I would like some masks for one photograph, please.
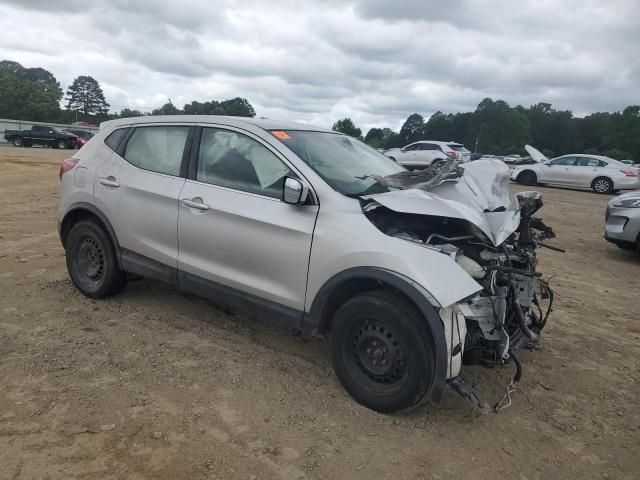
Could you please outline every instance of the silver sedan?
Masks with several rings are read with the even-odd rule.
[[[636,251],[640,254],[640,191],[629,192],[614,198],[609,202],[606,211],[604,236],[606,240],[617,245],[622,248]]]
[[[544,184],[551,184],[593,189],[596,193],[610,193],[617,190],[634,190],[640,188],[640,182],[637,169],[610,158],[598,155],[576,154],[566,155],[549,160],[535,148],[528,145],[525,148],[538,163],[514,168],[511,173],[511,180],[527,185]]]

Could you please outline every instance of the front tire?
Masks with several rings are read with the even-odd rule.
[[[331,330],[332,352],[334,370],[346,391],[359,403],[373,410],[383,413],[390,413],[411,408],[420,404],[433,384],[435,359],[432,335],[423,317],[416,307],[402,296],[382,290],[375,290],[358,295],[344,303],[336,312],[333,318]]]
[[[535,186],[537,183],[537,177],[536,173],[530,170],[525,170],[518,175],[516,179],[518,183],[531,186]]]
[[[66,142],[63,140],[59,140],[56,145],[58,149],[65,149],[66,147]]]
[[[71,228],[67,238],[65,247],[67,268],[72,281],[81,293],[91,298],[103,298],[115,295],[123,290],[127,283],[126,273],[119,268],[112,242],[102,226],[91,220],[86,220],[79,222]]]
[[[598,177],[593,181],[591,186],[594,192],[601,194],[608,194],[612,193],[614,188],[613,183],[609,178],[605,177]]]

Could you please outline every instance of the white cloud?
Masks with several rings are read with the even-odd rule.
[[[414,0],[393,3],[386,0],[363,0],[346,3],[341,0],[261,2],[257,0],[185,1],[116,1],[94,4],[72,0],[53,2],[46,0],[0,1],[0,58],[12,59],[30,67],[41,66],[53,72],[65,88],[77,75],[90,75],[100,81],[108,101],[116,111],[126,106],[149,111],[171,99],[178,107],[194,99],[202,101],[242,96],[251,101],[259,116],[305,121],[329,127],[339,117],[350,116],[360,127],[389,126],[397,129],[407,116],[415,111],[427,116],[436,111],[470,111],[486,96],[527,105],[543,100],[580,114],[601,110],[616,110],[638,101],[640,70],[638,59],[640,4],[634,0],[571,0],[567,2],[523,0],[454,1]]]

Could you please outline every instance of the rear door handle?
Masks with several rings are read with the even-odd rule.
[[[205,211],[209,209],[209,206],[205,203],[204,203],[202,199],[198,197],[191,199],[183,199],[183,201],[182,202],[184,206],[200,210]]]
[[[99,179],[99,183],[106,186],[112,187],[116,188],[121,186],[120,185],[113,176],[109,176],[109,177]]]

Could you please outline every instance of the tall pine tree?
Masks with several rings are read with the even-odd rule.
[[[66,94],[67,106],[68,109],[83,113],[85,117],[103,115],[108,114],[109,105],[106,101],[102,90],[98,82],[92,76],[78,76],[69,87]]]

